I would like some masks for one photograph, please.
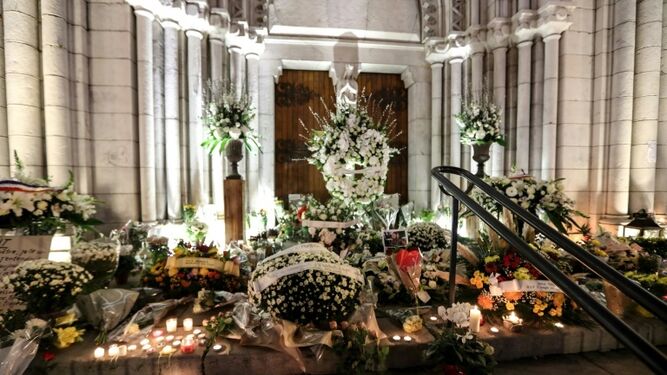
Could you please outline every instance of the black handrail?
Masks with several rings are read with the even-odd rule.
[[[438,182],[442,191],[453,197],[452,238],[452,258],[456,258],[457,237],[455,230],[458,224],[458,207],[459,201],[502,237],[523,257],[527,260],[593,317],[598,323],[632,351],[656,373],[665,373],[667,366],[667,356],[648,342],[624,322],[599,303],[588,293],[571,280],[549,261],[531,248],[526,242],[503,224],[490,213],[442,174],[444,173],[455,174],[463,177],[544,235],[558,246],[569,252],[593,271],[610,282],[650,311],[664,322],[667,315],[667,305],[663,302],[629,280],[605,263],[591,255],[535,216],[515,203],[479,178],[468,171],[456,167],[442,166],[432,169],[432,175]],[[453,302],[454,276],[455,272],[450,272],[450,301]]]

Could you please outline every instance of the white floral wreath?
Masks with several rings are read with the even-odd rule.
[[[308,143],[309,149],[312,153],[309,162],[317,167],[323,175],[327,189],[332,196],[348,204],[357,204],[366,205],[383,196],[390,158],[399,151],[389,146],[388,134],[393,123],[388,124],[382,121],[374,122],[363,105],[355,106],[345,103],[338,103],[336,113],[331,113],[328,121],[315,114],[321,129],[312,132]]]

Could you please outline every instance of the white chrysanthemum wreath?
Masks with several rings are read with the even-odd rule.
[[[313,112],[320,129],[312,129],[307,145],[312,154],[308,161],[317,167],[323,175],[327,189],[332,196],[350,206],[359,205],[367,205],[383,196],[390,158],[399,151],[389,146],[390,136],[396,121],[391,119],[391,110],[388,106],[381,114],[378,121],[374,121],[368,109],[367,100],[360,101],[357,105],[338,102],[335,113],[327,110],[329,116],[323,117]]]

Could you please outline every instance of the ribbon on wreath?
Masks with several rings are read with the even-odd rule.
[[[492,274],[489,278],[489,291],[492,296],[499,296],[506,292],[553,292],[551,293],[563,292],[554,283],[548,280],[518,280],[516,279],[499,282],[498,283],[496,274]]]
[[[171,255],[167,260],[165,268],[169,269],[174,268],[204,268],[217,271],[222,273],[236,276],[240,276],[240,266],[235,262],[230,260],[222,261],[217,259],[201,257],[186,257],[178,258]]]

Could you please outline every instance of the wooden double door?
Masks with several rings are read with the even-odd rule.
[[[284,70],[275,89],[275,182],[276,196],[286,202],[289,194],[311,194],[323,203],[329,198],[322,175],[316,168],[307,162],[309,152],[306,146],[306,140],[310,129],[318,126],[311,111],[325,116],[327,108],[331,111],[335,110],[335,92],[332,81],[326,71]],[[372,101],[385,106],[391,103],[394,110],[397,122],[391,145],[400,150],[400,154],[393,157],[390,163],[385,193],[399,193],[401,202],[407,202],[407,183],[408,107],[407,92],[399,74],[360,73],[357,79],[359,90],[367,96],[371,95]]]

